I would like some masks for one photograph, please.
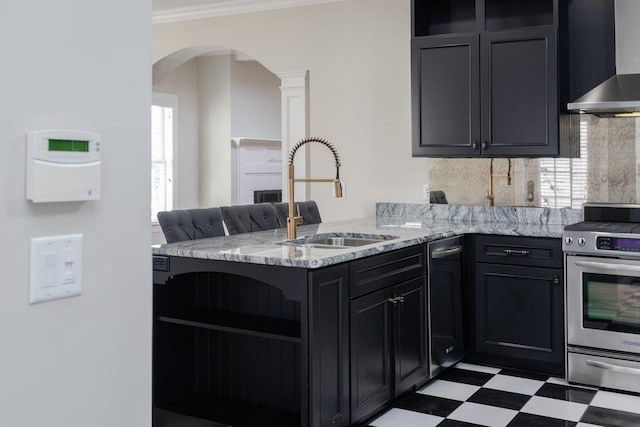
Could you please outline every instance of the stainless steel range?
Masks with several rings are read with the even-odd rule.
[[[563,250],[565,255],[567,334],[567,381],[636,392],[640,392],[640,205],[603,204],[589,203],[583,207],[584,222],[566,226],[563,233]]]

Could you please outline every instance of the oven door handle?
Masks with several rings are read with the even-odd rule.
[[[640,375],[640,368],[634,368],[616,365],[608,363],[587,359],[586,364],[595,367],[602,369],[613,371],[619,373],[629,374],[636,375]]]
[[[587,261],[575,261],[575,265],[581,267],[587,267],[596,268],[601,270],[614,271],[627,271],[631,272],[640,273],[640,266],[624,264],[610,264],[601,262]]]

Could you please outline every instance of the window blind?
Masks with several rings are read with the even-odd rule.
[[[539,164],[539,171],[541,202],[541,207],[560,208],[569,208],[580,209],[587,199],[588,152],[587,143],[587,122],[581,119],[580,126],[580,149],[581,157],[576,159],[546,158],[540,159]]]

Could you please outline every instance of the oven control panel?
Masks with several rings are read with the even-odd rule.
[[[604,233],[584,231],[569,231],[565,230],[563,234],[563,251],[569,253],[574,253],[594,255],[603,255],[640,258],[640,235],[635,234],[622,234]]]
[[[626,237],[602,236],[596,236],[596,247],[598,250],[615,251],[640,252],[640,238]]]

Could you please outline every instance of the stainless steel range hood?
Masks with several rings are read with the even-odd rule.
[[[613,76],[585,94],[573,102],[567,104],[568,110],[582,113],[586,113],[604,117],[640,117],[640,74],[619,74]]]

